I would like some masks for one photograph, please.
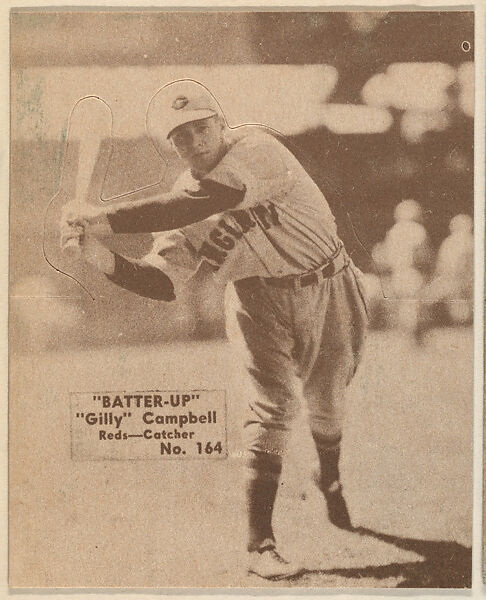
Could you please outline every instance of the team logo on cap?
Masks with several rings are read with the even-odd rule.
[[[172,104],[172,108],[175,110],[178,110],[183,108],[187,105],[189,101],[187,97],[183,96],[180,96],[176,98]]]

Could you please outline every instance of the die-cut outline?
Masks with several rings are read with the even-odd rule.
[[[102,188],[104,185],[113,149],[113,112],[109,104],[102,98],[95,94],[91,94],[82,97],[76,101],[71,110],[68,118],[67,133],[63,149],[63,154],[59,180],[59,188],[49,201],[44,214],[42,247],[44,259],[55,271],[69,278],[74,281],[95,301],[95,298],[81,281],[75,276],[54,264],[55,258],[50,259],[46,250],[47,226],[49,221],[48,216],[50,210],[58,198],[62,198],[67,193],[63,186],[68,166],[68,159],[70,146],[73,142],[71,139],[72,120],[77,107],[83,102],[87,100],[95,99],[103,104],[109,110],[110,118],[110,132],[107,164],[101,181],[99,198],[98,199],[103,202],[102,193]]]

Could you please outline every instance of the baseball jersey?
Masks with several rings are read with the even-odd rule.
[[[212,171],[199,180],[195,179],[189,171],[184,172],[175,183],[174,190],[183,190],[196,198],[201,187],[206,190],[216,185],[228,190],[239,190],[242,199],[237,206],[173,231],[154,234],[153,248],[145,258],[148,263],[160,269],[176,282],[186,280],[197,271],[202,263],[206,263],[220,282],[236,281],[254,276],[279,277],[311,271],[326,263],[339,249],[342,244],[338,237],[334,217],[322,192],[290,151],[270,134],[249,127],[229,132],[232,137],[228,151]]]

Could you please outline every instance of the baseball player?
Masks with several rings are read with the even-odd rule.
[[[256,127],[229,128],[217,102],[206,88],[193,81],[181,80],[163,87],[151,101],[147,115],[148,131],[157,144],[169,143],[188,168],[168,193],[151,198],[99,207],[85,206],[63,216],[62,244],[83,230],[79,238],[83,256],[114,283],[143,296],[168,302],[175,300],[182,286],[203,264],[219,282],[227,283],[225,303],[228,337],[242,357],[255,392],[250,398],[245,426],[248,571],[266,578],[285,578],[299,574],[303,567],[281,557],[272,528],[272,514],[291,423],[303,400],[320,463],[319,486],[326,500],[329,519],[339,528],[352,528],[342,490],[339,469],[345,391],[359,363],[368,318],[358,273],[338,236],[334,217],[322,193],[297,160],[276,138]],[[110,251],[102,240],[109,234],[154,232],[153,250],[142,260],[127,258]]]

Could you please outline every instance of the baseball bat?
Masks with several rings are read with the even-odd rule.
[[[68,191],[69,203],[75,212],[77,206],[93,200],[100,200],[102,194],[91,194],[90,187],[103,140],[111,136],[112,117],[109,107],[99,98],[92,96],[81,99],[75,106],[71,114],[68,131],[68,144],[76,141],[78,148],[77,170],[74,180],[74,189]],[[81,237],[84,232],[84,227],[73,227],[73,235],[63,243],[62,250],[63,254],[73,259],[79,258],[81,254]]]

